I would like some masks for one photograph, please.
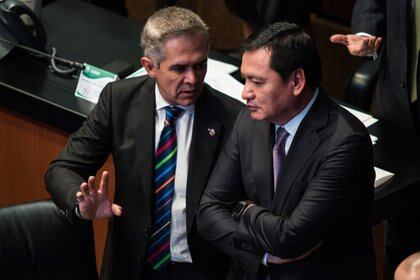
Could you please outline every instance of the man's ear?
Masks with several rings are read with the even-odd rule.
[[[142,65],[145,69],[148,74],[151,78],[155,78],[156,76],[156,71],[155,66],[152,59],[151,59],[147,57],[142,57],[141,59],[141,63]]]
[[[291,80],[292,78],[294,83],[293,90],[293,94],[296,96],[300,95],[303,91],[306,85],[306,80],[305,71],[304,73],[303,69],[299,68],[292,73],[291,78]]]

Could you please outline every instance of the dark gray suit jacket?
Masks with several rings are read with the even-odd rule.
[[[265,252],[283,258],[296,258],[322,242],[319,248],[302,260],[280,265],[271,265],[267,268],[272,280],[281,279],[375,279],[370,220],[374,178],[372,145],[366,128],[353,116],[329,98],[324,92],[320,91],[315,103],[301,123],[288,152],[275,194],[273,188],[272,150],[274,142],[274,126],[267,121],[256,121],[251,118],[248,110],[244,109],[237,118],[230,138],[220,156],[201,201],[197,214],[199,232],[205,238],[215,244],[235,260],[232,270],[237,279],[264,279],[260,263]],[[248,199],[258,204],[246,211],[239,223],[235,222],[230,214],[237,201]]]
[[[379,73],[379,95],[376,102],[378,113],[385,118],[407,128],[414,130],[415,126],[410,106],[410,87],[411,83],[410,78],[411,69],[412,25],[415,0],[358,0],[355,4],[353,11],[352,22],[352,29],[353,33],[362,32],[366,32],[370,34],[383,37],[382,50]]]
[[[102,269],[102,279],[138,279],[143,262],[148,238],[150,233],[153,185],[155,124],[155,82],[147,77],[141,77],[111,83],[104,89],[96,106],[82,127],[72,135],[59,156],[51,164],[46,174],[47,189],[58,206],[66,212],[70,221],[74,221],[75,195],[81,183],[87,179],[89,175],[95,174],[112,152],[116,174],[115,202],[123,207],[123,216],[109,219],[109,228]],[[209,279],[221,277],[227,270],[228,261],[221,253],[198,236],[195,223],[195,210],[222,146],[230,131],[235,118],[243,104],[206,86],[196,104],[188,174],[186,210],[187,220],[188,242],[194,264],[208,273]],[[210,135],[208,129],[214,129],[216,135]]]

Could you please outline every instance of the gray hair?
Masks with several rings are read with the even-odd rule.
[[[141,46],[143,51],[143,55],[152,59],[155,66],[158,66],[164,57],[162,47],[166,41],[172,38],[180,36],[193,36],[200,35],[209,42],[209,34],[207,26],[199,16],[190,10],[178,7],[167,7],[156,12],[148,19],[143,29],[141,36]]]

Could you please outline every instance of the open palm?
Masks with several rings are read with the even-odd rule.
[[[102,174],[100,184],[98,189],[95,184],[95,176],[90,176],[87,182],[82,183],[80,187],[80,191],[76,194],[79,205],[80,213],[83,218],[89,220],[96,218],[108,218],[113,215],[120,216],[122,212],[122,208],[118,205],[111,202],[108,196],[108,189],[109,175],[107,171],[104,171]]]
[[[333,43],[337,43],[342,44],[346,46],[350,54],[357,56],[366,56],[375,55],[379,49],[382,41],[382,37],[372,36],[365,36],[349,34],[347,35],[340,34],[336,34],[330,37],[330,41]]]

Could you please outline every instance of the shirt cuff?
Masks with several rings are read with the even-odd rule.
[[[370,34],[365,32],[359,32],[354,35],[356,35],[361,36],[372,37],[374,36]]]
[[[359,32],[355,34],[355,35],[359,36],[372,37],[374,36],[370,34],[365,32]],[[377,53],[376,51],[372,54],[367,55],[370,57],[371,57],[375,60],[376,60],[378,56],[377,57]]]
[[[261,259],[261,263],[265,266],[268,267],[267,260],[269,254],[267,253],[265,253],[262,260]]]
[[[74,211],[76,215],[80,220],[84,220],[84,219],[81,215],[79,205],[76,206]]]

